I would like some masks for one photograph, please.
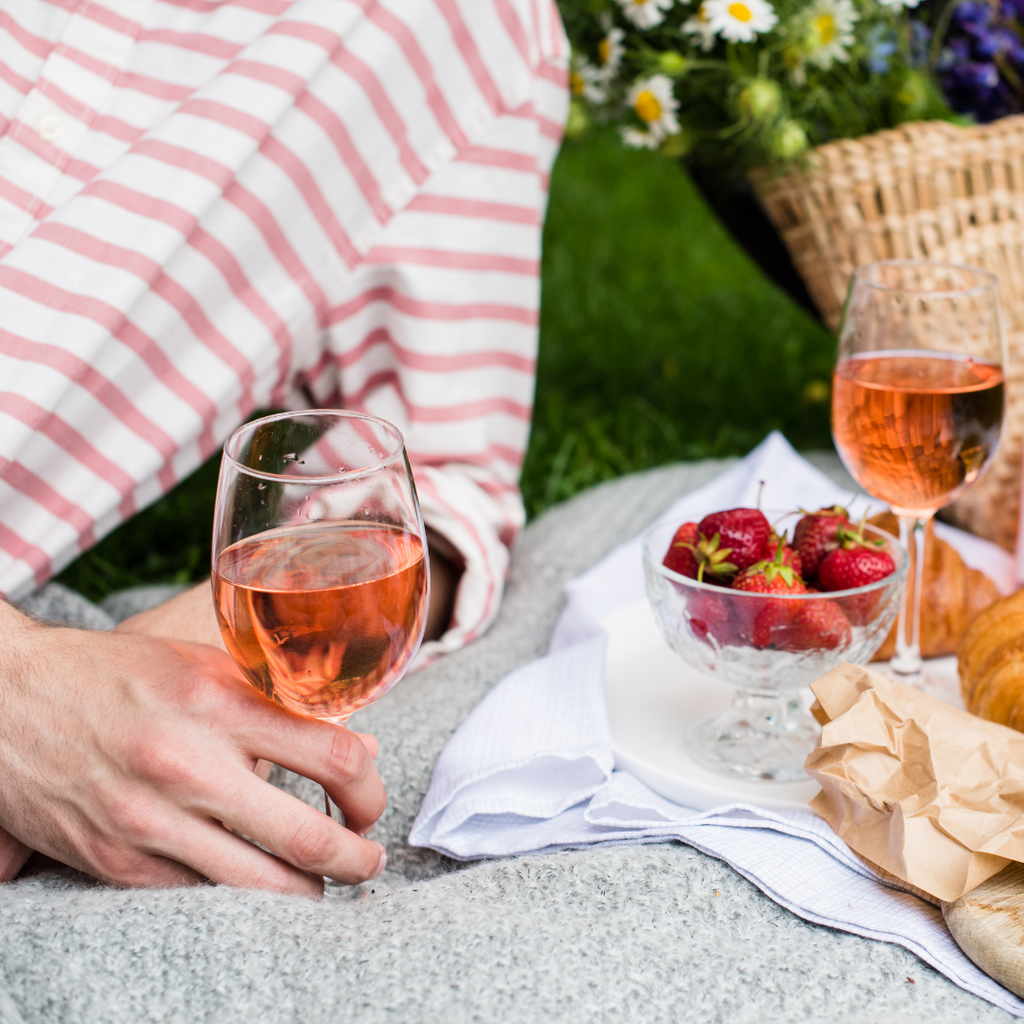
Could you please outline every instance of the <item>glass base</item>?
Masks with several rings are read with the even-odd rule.
[[[896,666],[890,661],[877,669],[880,673],[894,681],[915,689],[925,691],[930,687],[928,678],[923,670],[907,672]]]
[[[920,656],[910,657],[902,657],[898,654],[892,657],[886,664],[886,674],[892,679],[904,682],[908,685],[915,686],[924,678],[923,662]]]
[[[788,699],[778,698],[755,701],[739,699],[735,708],[704,719],[696,724],[686,737],[686,746],[689,753],[699,764],[715,772],[749,780],[794,781],[805,779],[804,762],[819,740],[821,728],[810,714],[801,710],[799,697]]]

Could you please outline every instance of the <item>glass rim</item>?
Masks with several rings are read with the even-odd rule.
[[[392,464],[405,450],[404,436],[399,428],[392,423],[379,417],[352,410],[324,409],[312,409],[292,410],[272,414],[243,423],[233,431],[222,447],[222,459],[228,462],[239,472],[255,478],[288,484],[319,485],[344,482],[374,473]],[[363,420],[380,426],[396,440],[393,450],[371,465],[326,475],[298,476],[268,472],[243,465],[230,450],[239,440],[243,434],[264,425],[302,416],[320,416],[338,419]]]
[[[665,566],[652,552],[650,547],[655,535],[669,524],[662,523],[653,526],[643,534],[643,557],[659,575],[672,582],[682,583],[688,587],[697,590],[704,590],[720,594],[725,593],[740,598],[765,599],[789,601],[828,600],[871,593],[898,582],[909,572],[909,557],[901,546],[897,537],[870,523],[865,524],[866,530],[876,533],[891,543],[899,553],[900,559],[893,573],[874,582],[860,587],[837,591],[794,594],[777,594],[740,591],[684,576]]]
[[[853,269],[851,276],[851,292],[855,281],[881,292],[899,293],[940,298],[949,298],[961,296],[976,297],[996,288],[999,278],[993,273],[975,265],[942,260],[914,259],[886,259],[859,265]],[[890,285],[870,280],[866,274],[875,267],[926,266],[956,270],[984,279],[981,283],[959,288],[936,290],[896,286]]]

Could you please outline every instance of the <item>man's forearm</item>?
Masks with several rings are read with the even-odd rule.
[[[427,540],[430,559],[430,583],[431,593],[424,639],[433,640],[440,638],[447,630],[451,621],[456,592],[462,575],[462,569],[457,551],[443,536],[427,528]]]
[[[116,629],[121,632],[139,634],[169,640],[175,640],[209,644],[226,651],[217,620],[209,581],[204,581],[172,599],[156,607],[137,614],[123,621]]]

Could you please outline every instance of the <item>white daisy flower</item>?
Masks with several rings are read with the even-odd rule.
[[[734,42],[753,42],[757,35],[771,30],[778,20],[772,5],[765,0],[704,0],[703,7],[714,31],[724,39]]]
[[[846,62],[849,58],[849,47],[855,42],[853,28],[859,16],[851,0],[817,0],[806,13],[807,23],[804,42],[808,61],[825,70],[835,62]]]
[[[603,104],[607,98],[605,87],[606,79],[604,73],[584,59],[574,56],[570,68],[570,90],[573,96],[584,99],[593,104]]]
[[[657,149],[660,144],[660,142],[653,134],[630,127],[622,127],[620,130],[620,135],[624,144],[632,148],[641,149]]]
[[[695,42],[699,42],[700,49],[704,51],[711,50],[715,42],[716,32],[710,21],[706,8],[706,3],[702,3],[695,15],[682,24],[682,30],[692,36],[696,37]]]
[[[618,72],[625,50],[623,43],[625,36],[624,30],[618,27],[610,27],[606,35],[598,44],[598,55],[600,62],[600,70],[605,77],[611,79]]]
[[[660,24],[664,17],[664,12],[671,8],[674,0],[618,0],[625,16],[637,26],[642,29],[652,28]]]
[[[913,8],[918,6],[921,0],[878,0],[879,4],[894,11],[895,13],[899,13],[904,8]]]
[[[627,93],[627,101],[634,109],[641,120],[645,123],[648,133],[660,144],[667,136],[679,133],[680,127],[676,116],[678,109],[678,102],[673,93],[672,81],[668,76],[657,74],[649,78],[636,81]]]

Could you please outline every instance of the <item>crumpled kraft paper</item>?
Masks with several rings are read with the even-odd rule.
[[[1024,734],[958,710],[935,698],[859,666],[846,664],[834,669],[810,686],[817,699],[812,711],[824,727],[819,745],[808,757],[804,768],[823,788],[810,804],[855,852],[892,874],[943,901],[951,902],[1001,870],[1010,860],[1024,862]]]

